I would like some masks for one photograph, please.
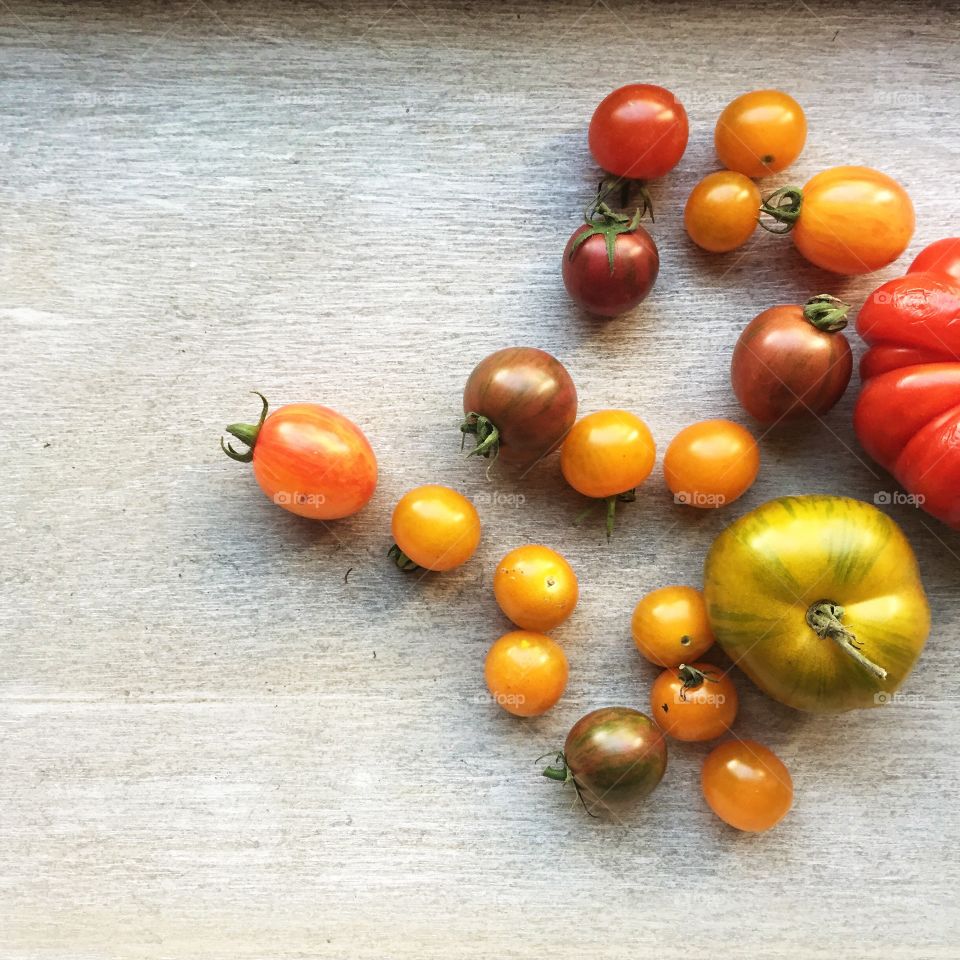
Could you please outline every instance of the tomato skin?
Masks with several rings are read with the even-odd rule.
[[[806,139],[807,127],[804,113],[797,101],[785,93],[775,90],[760,90],[744,94],[736,98],[723,110],[716,125],[714,139],[717,155],[724,167],[749,177],[758,178],[781,171],[795,161],[802,151]]]
[[[578,582],[575,573],[563,556],[545,546],[530,544],[514,549],[504,556],[496,568],[493,587],[497,603],[508,618],[523,629],[542,632],[552,629],[567,619],[575,608],[578,598]]]
[[[257,482],[267,497],[285,510],[310,519],[330,520],[343,518],[358,512],[372,497],[377,481],[377,462],[371,446],[359,428],[345,417],[327,407],[306,403],[296,403],[280,407],[267,417],[260,428],[253,450],[252,468]]]
[[[639,652],[650,662],[663,667],[676,667],[683,663],[699,659],[713,644],[715,639],[710,628],[702,593],[690,586],[664,586],[649,593],[638,602],[633,614],[631,626],[633,638]]]
[[[599,166],[613,175],[634,179],[651,179],[663,176],[676,166],[685,151],[689,134],[687,113],[678,99],[665,88],[649,84],[629,84],[611,92],[596,108],[589,125],[588,140],[591,153]]]
[[[694,742],[714,739],[724,734],[733,725],[738,709],[738,698],[735,686],[728,675],[712,664],[700,662],[688,665],[708,677],[696,688],[686,688],[683,677],[677,668],[669,668],[659,675],[652,685],[650,697],[651,714],[657,724],[666,734],[681,741]]]
[[[684,224],[690,239],[701,248],[711,252],[728,252],[741,246],[749,240],[757,225],[757,213],[762,200],[759,188],[743,174],[726,170],[710,173],[695,186],[686,203],[684,213]]]
[[[955,237],[935,241],[922,250],[910,265],[907,273],[924,272],[930,272],[947,275],[954,282],[960,285],[960,237]]]
[[[853,275],[872,272],[890,264],[904,252],[914,232],[915,218],[912,202],[903,187],[889,176],[867,167],[842,166],[829,169],[816,175],[804,186],[800,214],[792,231],[794,245],[808,261],[826,270],[843,275]]]
[[[475,413],[487,417],[500,432],[498,457],[511,464],[530,465],[555,450],[577,418],[577,390],[569,373],[560,361],[544,351],[531,347],[516,347],[498,350],[482,360],[469,375],[464,391],[463,406],[465,414]]]
[[[646,298],[654,286],[659,270],[659,254],[653,238],[642,226],[615,236],[614,267],[611,273],[606,245],[603,237],[598,234],[589,237],[574,250],[574,246],[581,235],[592,230],[589,224],[583,224],[569,239],[563,254],[562,267],[563,282],[569,294],[576,304],[590,313],[605,317],[615,317],[633,309]]]
[[[748,324],[737,341],[731,363],[731,378],[734,391],[741,405],[749,414],[762,423],[774,423],[781,420],[825,414],[839,401],[848,386],[852,371],[852,350],[843,333],[820,330],[804,317],[804,307],[797,305],[781,305],[764,310]]]
[[[576,490],[587,497],[606,498],[630,491],[641,484],[651,472],[655,459],[655,444],[648,428],[642,420],[631,413],[621,410],[603,410],[581,418],[570,431],[561,449],[561,470],[566,481]]]
[[[771,828],[781,821],[790,810],[793,800],[793,783],[787,767],[771,750],[754,741],[733,740],[720,744],[705,758],[701,774],[702,789],[707,803],[717,816],[731,826],[744,832],[761,832]]]
[[[561,647],[550,638],[540,633],[522,630],[504,634],[490,647],[485,662],[485,679],[491,695],[504,710],[518,717],[529,717],[542,715],[562,697],[568,678],[568,661]]]
[[[440,485],[424,485],[407,492],[397,504],[393,512],[391,528],[396,546],[416,565],[430,571],[446,571],[461,565],[473,556],[479,543],[481,532],[480,520],[472,503],[456,491]]]

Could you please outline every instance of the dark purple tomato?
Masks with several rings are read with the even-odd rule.
[[[529,466],[554,450],[575,422],[577,410],[577,394],[575,386],[565,367],[552,355],[532,347],[504,348],[488,356],[477,365],[467,380],[463,401],[465,419],[461,427],[462,432],[476,434],[477,445],[472,452],[485,456],[497,456],[509,463]]]

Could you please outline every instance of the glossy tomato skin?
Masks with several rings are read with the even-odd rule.
[[[825,414],[839,401],[848,386],[852,371],[852,350],[843,333],[819,330],[804,317],[803,307],[799,305],[782,305],[767,309],[752,320],[740,335],[734,350],[731,366],[732,386],[741,406],[757,420],[768,424],[787,419]]]
[[[653,287],[659,271],[659,254],[655,243],[649,233],[640,225],[631,231],[618,234],[615,239],[614,266],[611,272],[605,240],[599,233],[589,237],[574,249],[579,236],[592,230],[588,224],[583,224],[570,238],[563,253],[562,272],[564,284],[573,301],[583,309],[598,316],[614,317],[630,311],[645,299]]]
[[[554,550],[541,545],[529,544],[515,549],[506,554],[499,563],[494,574],[494,594],[500,608],[509,619],[523,629],[543,632],[553,629],[568,618],[577,604],[578,596],[578,583],[576,575],[567,560]]]
[[[624,707],[608,707],[596,710],[580,719],[569,732],[564,747],[565,760],[579,788],[587,809],[594,813],[618,811],[648,796],[660,782],[666,769],[667,749],[663,734],[650,718],[636,710]]]
[[[807,127],[804,113],[798,102],[787,94],[777,90],[760,90],[744,94],[732,101],[722,112],[716,126],[714,139],[717,155],[724,167],[752,178],[759,178],[786,169],[800,154],[806,141]]]
[[[948,275],[955,283],[960,284],[960,236],[936,241],[922,250],[910,265],[907,273],[928,272]]]
[[[843,275],[853,275],[872,272],[890,264],[904,252],[913,234],[915,218],[912,202],[903,187],[889,176],[867,167],[842,166],[829,169],[816,175],[803,187],[801,212],[792,231],[794,245],[808,261],[826,270]]]
[[[577,411],[577,391],[571,376],[561,362],[545,351],[530,347],[515,347],[498,350],[481,361],[470,374],[464,390],[463,405],[465,414],[475,413],[487,417],[500,432],[498,457],[508,463],[529,466],[554,450],[574,423]]]
[[[681,741],[696,742],[714,739],[726,733],[733,724],[738,710],[738,698],[735,686],[727,673],[712,664],[699,662],[688,665],[694,670],[704,674],[706,678],[697,687],[686,687],[684,680],[683,671],[670,667],[658,676],[651,687],[650,701],[651,713],[656,723],[666,734]]]
[[[639,652],[650,662],[663,667],[676,667],[683,663],[698,660],[713,644],[715,639],[710,628],[702,593],[692,587],[676,585],[663,587],[648,593],[638,603],[633,614],[631,626],[633,638]]]
[[[296,403],[278,408],[262,423],[253,448],[252,468],[257,482],[263,491],[274,503],[295,514],[312,519],[331,520],[350,516],[365,506],[372,496],[377,482],[377,462],[370,444],[357,426],[330,408],[314,404]]]
[[[537,632],[522,630],[503,635],[491,647],[485,660],[485,678],[489,691],[499,706],[515,716],[529,717],[542,715],[560,699],[566,686],[568,675],[568,661],[561,647],[549,637]]]
[[[472,557],[478,546],[481,534],[480,519],[472,503],[456,491],[440,485],[424,485],[407,492],[399,501],[393,512],[391,529],[396,546],[416,565],[430,571],[446,571],[461,565]]]
[[[793,800],[793,784],[788,769],[772,751],[755,741],[734,740],[719,744],[705,759],[701,775],[702,787],[705,799],[715,814],[731,826],[744,832],[761,832],[771,828],[781,821],[790,810]]]
[[[665,88],[649,84],[629,84],[612,92],[599,104],[590,122],[588,136],[590,150],[599,167],[617,176],[634,179],[651,179],[663,176],[676,166],[685,151],[689,134],[687,113],[678,99]]]
[[[757,226],[757,216],[761,201],[760,190],[749,178],[740,173],[724,170],[711,173],[697,184],[687,200],[684,212],[684,224],[690,239],[700,247],[710,252],[728,252],[741,246],[749,240]]]

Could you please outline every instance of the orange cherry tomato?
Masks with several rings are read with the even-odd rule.
[[[560,554],[545,546],[531,544],[514,549],[503,557],[495,570],[493,587],[496,600],[507,617],[521,628],[541,632],[549,630],[566,620],[575,608],[578,598],[578,581],[573,569]]]
[[[481,532],[480,519],[473,504],[456,491],[441,485],[425,485],[407,492],[396,505],[392,518],[392,533],[395,543],[391,555],[402,569],[422,568],[433,571],[446,571],[461,565],[472,557],[479,543]]]
[[[758,446],[751,434],[740,425],[724,419],[713,419],[696,423],[685,428],[671,441],[664,458],[664,472],[667,485],[677,502],[700,508],[718,508],[736,500],[753,484],[759,470],[760,459]]]
[[[699,662],[690,665],[684,664],[677,668],[669,668],[657,677],[651,689],[651,715],[660,728],[670,736],[683,741],[700,741],[714,739],[722,735],[732,726],[738,710],[738,697],[733,683],[729,676],[714,665]]]
[[[704,599],[701,592],[691,587],[678,585],[659,588],[646,595],[638,603],[632,616],[632,635],[638,651],[651,662],[662,667],[676,667],[683,663],[699,659],[713,644],[715,639],[709,625]]]
[[[807,128],[804,112],[798,103],[787,94],[777,90],[758,90],[738,96],[721,113],[715,131],[715,145],[717,154],[724,167],[750,177],[759,178],[785,169],[799,156],[805,143]]]
[[[491,695],[504,710],[516,716],[527,717],[542,715],[559,700],[565,688],[568,676],[568,661],[560,645],[543,634],[524,630],[505,634],[494,643],[487,654],[485,665],[485,679]]]
[[[793,796],[792,779],[785,765],[771,750],[753,741],[734,740],[720,744],[706,757],[702,770],[702,789],[708,804],[716,815],[730,825],[742,831],[757,832],[769,829],[782,820],[792,806]]]
[[[685,227],[692,241],[702,248],[711,252],[728,252],[741,246],[749,240],[757,225],[758,211],[762,200],[759,188],[746,175],[728,170],[723,170],[708,175],[695,186],[686,203],[684,214]]]
[[[236,423],[227,427],[227,432],[248,446],[248,450],[242,453],[221,439],[221,446],[228,456],[241,462],[251,462],[255,478],[262,490],[275,504],[297,515],[313,519],[330,520],[350,516],[362,508],[372,497],[377,481],[377,462],[371,446],[360,429],[349,420],[331,409],[316,404],[296,403],[281,407],[268,416],[268,401],[258,392],[263,404],[259,422],[255,424]]]

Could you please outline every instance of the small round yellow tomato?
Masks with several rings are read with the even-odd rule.
[[[664,732],[678,740],[692,742],[714,739],[722,735],[733,725],[738,709],[738,697],[735,686],[727,674],[711,664],[699,662],[665,670],[654,682],[651,689],[651,714],[657,724]]]
[[[716,815],[730,825],[742,831],[759,832],[775,826],[789,812],[793,799],[793,783],[787,767],[771,750],[753,741],[734,740],[720,744],[706,757],[702,770],[702,789],[708,804]]]
[[[664,472],[667,485],[677,502],[700,508],[718,508],[736,500],[753,484],[759,470],[760,460],[758,446],[751,434],[739,424],[724,419],[714,419],[696,423],[685,428],[671,441],[664,458]]]
[[[473,504],[456,491],[441,485],[424,485],[408,492],[400,500],[394,510],[392,520],[392,533],[395,543],[394,556],[398,566],[408,570],[418,566],[431,571],[444,571],[452,569],[467,561],[475,552],[480,539],[481,530],[479,517]]]
[[[676,667],[683,663],[698,660],[715,642],[710,626],[702,593],[692,587],[677,585],[662,587],[641,598],[634,611],[632,621],[633,638],[639,652],[652,663],[664,667]]]
[[[498,565],[494,575],[494,593],[498,604],[508,618],[523,629],[544,632],[553,628],[568,618],[576,605],[578,598],[578,581],[573,569],[560,554],[545,546],[531,544],[514,549],[504,556]]]
[[[787,94],[776,90],[759,90],[742,95],[731,102],[720,115],[715,131],[715,145],[717,154],[724,167],[751,177],[761,177],[783,170],[798,157],[804,146],[807,130],[805,115],[799,104]]]
[[[693,242],[709,252],[728,252],[741,246],[749,240],[757,225],[759,208],[762,201],[759,189],[752,180],[740,173],[725,170],[712,173],[699,182],[691,193],[685,206],[684,221],[687,232]]]
[[[560,699],[565,688],[568,676],[568,662],[562,648],[554,641],[543,634],[529,631],[514,631],[500,637],[489,650],[485,664],[485,678],[489,691],[500,707],[512,714],[521,717],[537,716],[544,713]]]

